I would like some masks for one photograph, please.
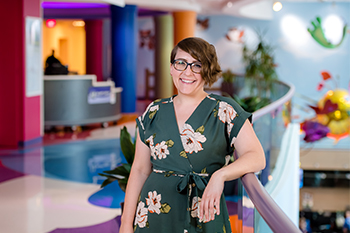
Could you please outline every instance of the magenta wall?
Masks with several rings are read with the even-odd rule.
[[[86,20],[85,22],[86,38],[86,74],[95,74],[97,77],[97,81],[103,81],[102,59],[103,35],[103,21],[101,20]]]
[[[0,38],[1,53],[0,54],[0,147],[17,147],[22,144],[35,139],[40,138],[41,134],[40,125],[41,125],[40,106],[40,100],[41,96],[29,97],[25,97],[25,16],[41,17],[40,0],[12,0],[10,1],[0,1],[0,20],[3,32]]]

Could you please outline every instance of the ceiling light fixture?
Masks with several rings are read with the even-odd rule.
[[[85,26],[85,22],[81,20],[77,21],[73,21],[73,23],[72,23],[74,27],[84,27]]]
[[[56,20],[54,19],[50,19],[46,20],[46,25],[48,28],[52,28],[56,26]]]
[[[273,6],[273,10],[276,12],[280,11],[281,10],[283,6],[282,6],[281,2],[274,2]]]

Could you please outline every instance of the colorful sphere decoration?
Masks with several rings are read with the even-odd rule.
[[[317,106],[309,106],[314,110],[317,115],[313,118],[305,121],[301,124],[301,128],[305,133],[304,141],[308,142],[313,142],[319,140],[324,137],[334,138],[336,144],[340,139],[350,136],[350,94],[348,90],[337,88],[328,91],[318,102]],[[331,75],[327,72],[322,72],[321,74],[323,78],[322,82],[318,86],[318,90],[322,90],[325,85],[325,80],[331,79]]]

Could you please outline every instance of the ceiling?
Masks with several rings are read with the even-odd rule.
[[[273,0],[48,0],[48,2],[73,2],[96,3],[114,4],[122,7],[126,5],[137,5],[138,7],[152,10],[165,11],[195,11],[200,14],[221,14],[265,20],[272,19],[273,12],[272,5],[275,1]],[[287,0],[288,2],[350,2],[350,0]],[[281,0],[282,3],[287,1]]]

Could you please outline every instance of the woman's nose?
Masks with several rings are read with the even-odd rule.
[[[190,75],[192,72],[191,67],[189,64],[184,71],[187,75]]]

